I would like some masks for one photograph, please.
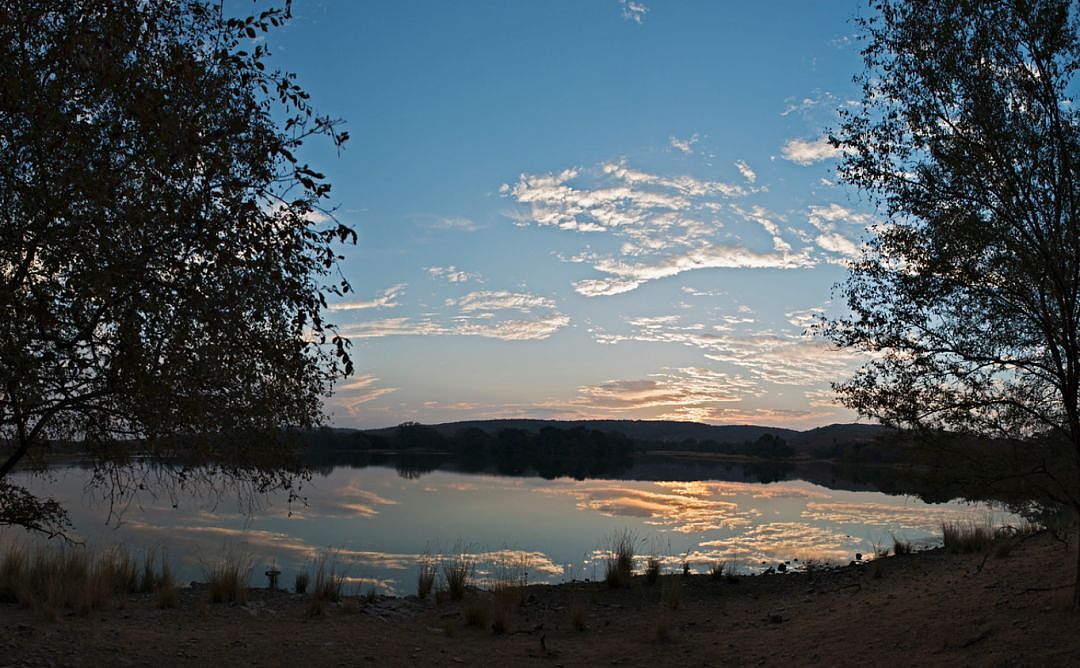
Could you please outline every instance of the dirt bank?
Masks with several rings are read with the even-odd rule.
[[[308,600],[295,595],[253,590],[247,604],[206,604],[204,591],[183,589],[177,609],[159,610],[154,596],[130,597],[123,609],[110,609],[83,616],[61,612],[54,620],[12,604],[0,605],[0,665],[261,665],[534,665],[557,666],[634,665],[867,665],[884,660],[905,665],[1080,665],[1080,617],[1069,608],[1075,550],[1042,534],[1016,546],[1007,556],[955,555],[933,552],[882,559],[875,564],[807,575],[744,577],[733,583],[704,576],[669,575],[650,586],[639,576],[630,589],[611,590],[598,583],[530,586],[518,601],[499,601],[489,593],[471,593],[472,602],[437,604],[412,598],[351,601],[327,608],[323,617],[310,617]]]

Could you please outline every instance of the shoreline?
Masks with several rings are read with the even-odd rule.
[[[601,582],[530,585],[511,594],[470,590],[463,601],[437,603],[412,597],[349,597],[314,616],[308,596],[252,588],[247,603],[207,604],[200,587],[181,589],[176,609],[158,609],[154,595],[132,595],[121,605],[83,615],[62,613],[54,620],[12,604],[0,604],[0,625],[11,630],[0,642],[0,664],[9,665],[294,665],[305,661],[314,665],[718,665],[862,665],[887,658],[914,665],[1066,665],[1080,657],[1080,616],[1071,609],[1075,540],[1066,546],[1042,532],[1000,553],[949,554],[939,549],[805,574],[740,576],[734,583],[704,575],[662,575],[654,585],[637,575],[629,588],[613,589]]]

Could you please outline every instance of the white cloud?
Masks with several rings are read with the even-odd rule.
[[[837,229],[837,223],[843,223],[860,226],[864,228],[874,222],[874,218],[867,214],[853,211],[833,202],[827,206],[809,206],[807,218],[809,223],[820,232],[813,241],[822,249],[846,258],[853,258],[858,256],[860,252],[858,245],[850,238]]]
[[[727,201],[748,195],[744,186],[718,181],[709,181],[685,175],[663,176],[636,169],[623,162],[610,162],[590,172],[575,168],[542,175],[522,174],[516,184],[504,184],[499,191],[528,207],[528,213],[516,217],[520,224],[532,224],[582,233],[609,235],[620,242],[617,253],[605,255],[592,250],[568,256],[570,261],[587,262],[606,277],[580,279],[572,284],[577,292],[587,296],[614,295],[631,291],[647,282],[703,268],[791,268],[812,266],[814,261],[806,250],[794,252],[790,243],[784,240],[773,218],[783,219],[756,206],[747,212]],[[736,232],[726,232],[723,217],[732,217],[761,224],[771,236],[772,251],[760,251],[740,245]]]
[[[782,385],[800,385],[815,386],[831,380],[838,380],[850,374],[860,356],[851,350],[837,348],[832,343],[817,337],[799,334],[780,333],[767,330],[734,334],[729,332],[733,327],[721,325],[708,328],[695,329],[690,326],[667,326],[639,327],[627,333],[610,333],[598,330],[592,330],[593,339],[600,343],[611,344],[634,341],[678,344],[700,348],[705,358],[739,367],[754,378]],[[751,319],[742,319],[734,324],[745,330],[745,325],[753,324]]]
[[[783,268],[788,269],[812,266],[813,262],[806,253],[793,254],[784,252],[761,253],[737,246],[707,245],[679,254],[669,255],[652,264],[621,261],[608,259],[599,262],[594,266],[597,270],[612,275],[606,278],[581,280],[573,284],[576,291],[585,296],[612,295],[630,291],[649,281],[670,277],[687,271],[711,268]]]
[[[783,158],[804,166],[820,161],[840,157],[844,152],[832,146],[825,136],[814,140],[807,140],[796,138],[788,140],[783,146],[781,152]]]
[[[371,374],[360,374],[334,387],[332,404],[336,407],[343,409],[348,415],[355,415],[359,406],[397,391],[401,388],[391,387],[380,387],[376,386],[378,378]]]
[[[699,141],[700,137],[698,133],[695,133],[687,139],[681,140],[673,136],[669,137],[669,146],[674,149],[686,154],[694,154],[693,145]]]
[[[807,330],[817,323],[819,318],[826,310],[821,307],[810,307],[812,308],[801,309],[786,313],[785,316],[790,324],[802,331]]]
[[[481,281],[481,274],[463,271],[452,265],[444,267],[432,266],[424,269],[433,278],[442,278],[451,283],[463,283],[471,281]]]
[[[774,250],[784,253],[791,251],[792,247],[788,242],[783,239],[778,225],[772,220],[774,218],[783,222],[784,217],[777,214],[773,214],[761,206],[755,205],[748,212],[738,207],[733,207],[734,210],[748,220],[755,222],[763,227],[771,237]]]
[[[369,300],[360,300],[346,301],[333,304],[329,304],[327,308],[331,311],[362,310],[376,308],[388,308],[400,305],[394,300],[404,294],[407,283],[401,283],[392,286],[377,294],[377,296]]]
[[[477,230],[478,226],[470,219],[462,217],[448,217],[440,219],[433,224],[434,229],[445,229],[462,231],[467,232],[472,232]]]
[[[440,318],[426,317],[417,319],[406,317],[388,318],[345,325],[340,330],[343,336],[355,339],[410,335],[417,336],[475,336],[505,340],[526,340],[545,339],[569,324],[570,318],[558,310],[554,301],[542,296],[504,291],[476,291],[455,299],[448,299],[444,304],[457,310]],[[506,311],[518,313],[507,317]]]
[[[734,164],[740,173],[750,184],[754,184],[756,181],[756,174],[745,161],[739,160],[734,163]]]
[[[634,0],[619,0],[622,7],[622,17],[626,20],[634,22],[640,25],[643,21],[644,15],[648,12],[648,8],[644,3]]]
[[[462,313],[467,313],[475,311],[486,311],[500,309],[512,309],[530,313],[534,308],[555,309],[555,302],[548,298],[541,296],[524,293],[516,293],[503,290],[501,291],[479,291],[473,292],[456,299],[447,299],[447,305],[457,305]]]

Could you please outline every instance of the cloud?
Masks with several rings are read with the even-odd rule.
[[[666,370],[652,374],[650,378],[633,380],[610,380],[580,387],[576,404],[592,410],[623,412],[645,409],[702,405],[740,401],[748,397],[761,396],[761,391],[755,383],[744,378],[730,375],[699,367],[686,367]]]
[[[394,387],[380,387],[376,386],[378,378],[371,374],[359,374],[333,388],[333,395],[329,402],[334,408],[336,412],[340,411],[346,415],[355,417],[362,412],[362,405],[397,391],[401,388]]]
[[[773,220],[773,218],[783,221],[783,217],[779,215],[771,213],[764,208],[756,205],[747,211],[737,207],[732,208],[746,219],[754,222],[762,226],[771,237],[774,250],[781,252],[786,252],[791,251],[792,247],[788,242],[783,239],[778,225]]]
[[[722,331],[728,327],[718,326],[694,328],[686,325],[677,327],[667,326],[640,327],[624,333],[612,333],[595,329],[591,332],[597,343],[614,344],[625,342],[650,342],[679,344],[699,348],[706,359],[733,365],[743,370],[752,378],[777,384],[816,386],[824,382],[845,377],[863,357],[849,349],[838,348],[831,343],[818,337],[765,330],[738,334]],[[739,319],[737,324],[750,324],[753,320]]]
[[[468,272],[459,269],[453,265],[444,267],[432,266],[424,269],[433,278],[442,278],[451,283],[463,283],[471,281],[478,281],[482,282],[480,274]]]
[[[340,328],[341,334],[349,338],[359,339],[409,335],[414,336],[475,336],[505,340],[528,340],[545,339],[569,324],[570,318],[559,311],[553,299],[527,293],[504,291],[476,291],[455,299],[447,299],[444,306],[457,307],[455,311],[438,317],[430,316],[421,318],[399,317],[347,324]]]
[[[574,290],[585,296],[615,295],[632,290],[647,282],[677,275],[687,271],[711,268],[778,268],[789,269],[813,266],[813,260],[805,253],[793,254],[785,252],[761,253],[737,246],[708,245],[679,254],[669,255],[652,264],[621,261],[606,258],[593,267],[612,276],[606,278],[580,280],[573,284]]]
[[[655,483],[632,483],[591,481],[591,483],[568,486],[557,485],[548,487],[536,488],[536,492],[556,496],[568,496],[576,499],[578,508],[610,516],[643,518],[647,523],[681,533],[696,533],[750,526],[751,522],[748,512],[740,510],[737,504],[726,498],[716,498],[712,495],[689,494],[680,489],[670,490],[655,487]]]
[[[803,331],[807,330],[817,323],[819,318],[826,310],[821,307],[812,307],[804,309],[799,309],[791,312],[785,313],[785,316],[793,326]]]
[[[478,311],[484,311],[502,309],[512,309],[525,312],[529,312],[536,308],[555,309],[555,302],[548,298],[541,296],[524,293],[516,293],[503,290],[501,291],[480,291],[472,292],[456,299],[447,299],[447,305],[457,305],[463,313]]]
[[[844,152],[832,146],[825,136],[814,140],[807,140],[796,138],[788,140],[783,146],[781,150],[782,157],[797,164],[805,166],[821,161],[840,157]]]
[[[859,247],[854,241],[837,230],[837,223],[846,223],[850,225],[858,225],[864,228],[874,222],[874,218],[870,215],[853,211],[838,204],[834,203],[827,206],[809,206],[807,221],[820,232],[814,240],[818,247],[828,252],[847,258],[857,257],[860,253]]]
[[[694,154],[693,145],[699,141],[700,137],[698,133],[695,133],[685,140],[681,140],[673,136],[669,137],[669,146],[674,149],[684,154]]]
[[[475,232],[479,227],[470,219],[462,217],[446,217],[438,220],[433,224],[432,228],[439,229],[456,230],[466,232]]]
[[[624,19],[640,25],[643,21],[644,15],[648,12],[648,8],[644,3],[633,0],[619,0],[622,10],[621,14]]]
[[[503,184],[499,191],[528,209],[512,215],[519,225],[534,225],[590,235],[602,235],[618,243],[617,252],[602,253],[589,247],[583,252],[560,255],[565,261],[590,264],[602,276],[582,277],[571,284],[579,294],[592,297],[627,293],[646,283],[698,269],[719,268],[806,268],[817,262],[808,248],[797,251],[783,238],[775,219],[784,220],[758,206],[745,210],[732,202],[755,192],[737,184],[696,178],[688,175],[665,176],[636,169],[625,162],[607,162],[592,170],[573,168],[541,175],[522,174],[515,184]],[[735,230],[730,231],[725,222],[741,223],[745,220],[764,227],[771,237],[771,251],[744,246]]]
[[[734,163],[740,173],[750,184],[754,184],[756,181],[756,174],[745,161],[739,160]]]
[[[373,299],[356,301],[346,301],[328,305],[329,311],[362,310],[376,308],[387,308],[397,306],[398,304],[395,299],[403,294],[407,285],[406,283],[401,283],[392,286],[379,293]]]

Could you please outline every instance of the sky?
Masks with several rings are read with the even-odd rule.
[[[294,0],[294,21],[266,38],[276,65],[294,72],[320,112],[342,118],[352,138],[340,154],[327,145],[309,144],[303,157],[329,176],[335,217],[358,231],[358,244],[344,248],[341,270],[356,292],[332,303],[330,317],[351,340],[356,373],[338,385],[325,406],[333,426],[380,427],[401,423],[513,417],[695,420],[715,424],[762,424],[803,429],[858,418],[836,404],[829,383],[849,377],[861,359],[806,331],[814,315],[843,313],[839,285],[876,215],[866,197],[836,180],[836,154],[823,139],[839,111],[860,97],[852,78],[862,67],[854,18],[867,13],[864,2],[723,2],[602,0],[451,2]]]

